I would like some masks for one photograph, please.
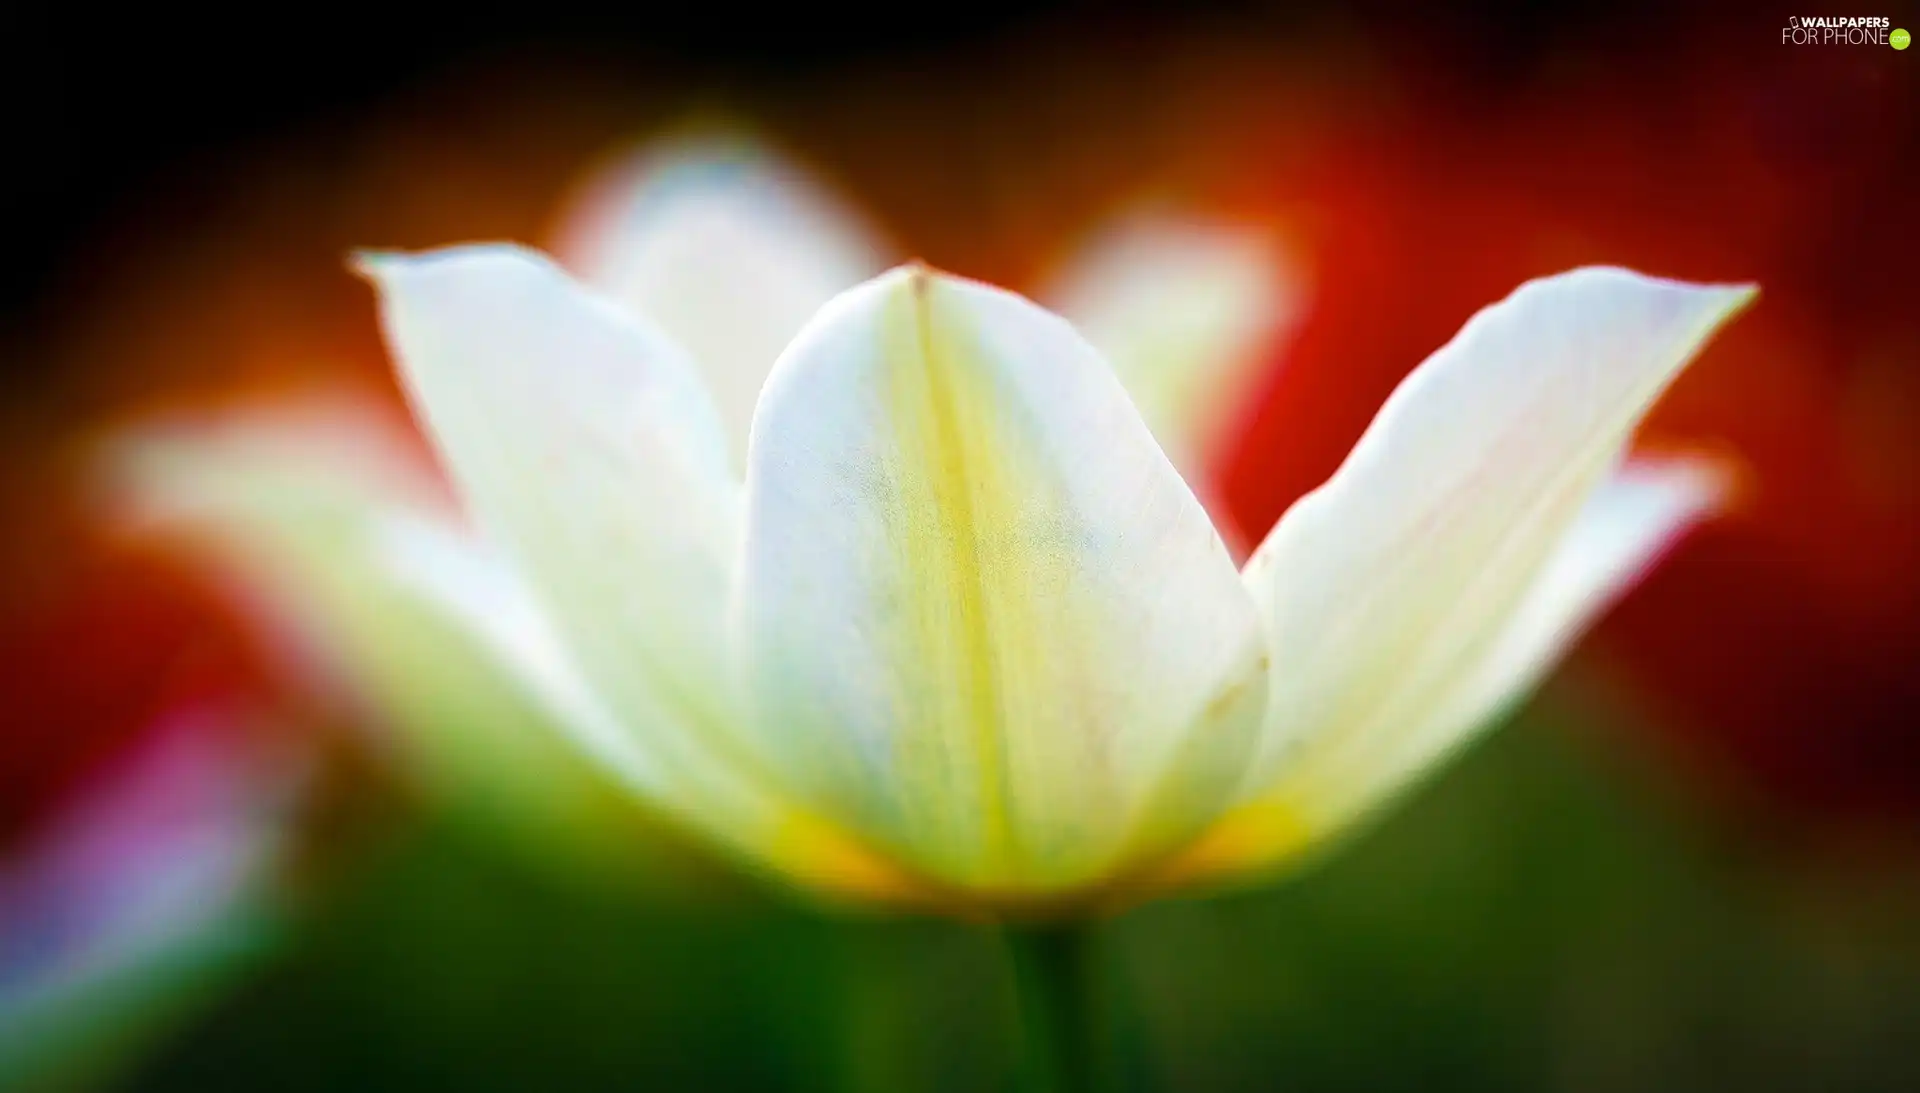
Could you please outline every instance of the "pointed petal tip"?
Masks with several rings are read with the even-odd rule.
[[[358,278],[377,287],[382,283],[389,271],[410,257],[406,252],[379,248],[356,248],[348,253],[345,263],[348,270]]]
[[[1567,280],[1625,280],[1713,296],[1722,300],[1726,314],[1730,317],[1751,304],[1760,295],[1761,287],[1757,282],[1704,282],[1661,276],[1619,265],[1587,265],[1573,268],[1560,273],[1531,278],[1514,291],[1516,295],[1535,286]]]
[[[1722,309],[1721,322],[1725,323],[1743,312],[1757,301],[1761,293],[1761,286],[1756,282],[1720,282],[1704,283],[1674,282],[1712,295],[1718,299]]]
[[[346,263],[350,271],[377,288],[388,287],[407,274],[449,269],[509,265],[553,266],[552,260],[541,252],[518,243],[502,241],[489,241],[454,244],[418,251],[410,251],[397,248],[357,248],[349,252]]]
[[[873,279],[874,284],[899,287],[916,294],[924,294],[933,282],[960,279],[941,270],[920,258],[914,257],[883,272]]]
[[[824,303],[789,344],[806,339],[809,331],[829,321],[829,317],[841,315],[864,306],[878,306],[879,302],[891,298],[911,298],[924,300],[936,286],[959,286],[977,284],[967,279],[942,271],[917,258],[891,267],[863,281],[845,288]]]
[[[1065,321],[1058,313],[1021,292],[992,282],[949,271],[914,257],[840,293],[821,313],[827,312],[838,301],[901,293],[924,301],[936,292],[942,293],[957,292],[976,299],[985,296],[1016,301],[1035,312],[1061,322]]]
[[[1727,319],[1737,316],[1756,304],[1762,295],[1762,286],[1756,282],[1743,282],[1717,286],[1730,297],[1726,312]]]

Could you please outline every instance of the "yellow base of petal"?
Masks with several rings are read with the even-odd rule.
[[[1241,875],[1271,871],[1311,847],[1323,832],[1298,808],[1287,801],[1269,800],[1247,804],[1228,813],[1154,875],[1150,888],[1160,892]]]

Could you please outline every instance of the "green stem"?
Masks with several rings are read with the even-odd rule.
[[[1095,1088],[1089,998],[1089,940],[1087,928],[1077,922],[1039,926],[1007,926],[1002,930],[1013,974],[1021,1029],[1021,1089],[1026,1093],[1090,1093]]]

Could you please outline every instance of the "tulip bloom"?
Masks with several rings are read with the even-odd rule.
[[[183,537],[190,552],[258,625],[293,680],[326,699],[347,698],[346,716],[379,732],[378,747],[427,797],[549,865],[605,877],[658,873],[661,840],[613,765],[587,759],[554,726],[580,723],[579,701],[516,670],[527,647],[542,647],[540,613],[522,592],[489,579],[498,561],[474,548],[462,518],[411,437],[376,401],[331,391],[236,413],[143,426],[117,438],[109,462],[118,517]],[[739,467],[759,392],[780,349],[832,297],[884,270],[891,247],[818,182],[748,142],[703,139],[650,145],[641,156],[596,173],[564,211],[555,246],[562,263],[603,294],[650,317],[699,364],[727,436],[725,458]],[[1198,468],[1276,337],[1292,320],[1295,294],[1282,251],[1262,233],[1142,211],[1113,221],[1066,258],[1041,290],[1106,352],[1160,441],[1183,469]],[[445,586],[467,615],[448,617]]]
[[[417,522],[391,525],[369,545],[491,643],[583,745],[679,822],[772,872],[840,895],[997,917],[1079,914],[1184,884],[1264,873],[1349,827],[1530,684],[1598,610],[1716,496],[1714,475],[1695,463],[1621,464],[1635,424],[1713,331],[1752,297],[1750,287],[1690,285],[1597,267],[1529,283],[1479,315],[1402,384],[1335,476],[1284,516],[1242,571],[1102,355],[1065,321],[1013,293],[910,265],[834,296],[780,354],[754,408],[742,477],[723,418],[686,353],[645,316],[589,291],[541,255],[512,246],[470,246],[363,258],[406,389],[482,537],[464,540]]]

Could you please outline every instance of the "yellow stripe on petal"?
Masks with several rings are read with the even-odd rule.
[[[889,274],[839,298],[782,356],[754,422],[741,609],[765,748],[806,799],[938,884],[994,902],[1032,902],[1061,889],[1091,886],[1193,834],[1231,798],[1264,700],[1264,650],[1251,604],[1206,516],[1154,442],[1105,362],[1062,321],[1014,295],[913,267]]]
[[[995,445],[990,393],[981,389],[983,379],[957,363],[978,351],[958,325],[936,324],[929,276],[917,269],[906,281],[909,290],[889,298],[883,331],[888,358],[919,362],[920,366],[888,369],[886,392],[897,450],[911,455],[899,465],[912,469],[896,478],[905,514],[900,530],[905,566],[910,572],[947,575],[940,595],[922,595],[907,601],[914,646],[951,665],[943,698],[967,733],[962,748],[929,741],[947,753],[929,759],[967,767],[982,853],[991,869],[1004,869],[1014,852],[1007,800],[1007,773],[998,723],[1005,692],[1021,685],[1010,676],[1038,654],[1032,639],[1045,622],[1031,609],[1036,603],[1026,583],[1047,581],[1050,559],[1038,551],[1021,560],[1000,556],[1010,547],[1017,549],[1017,474],[1007,464],[1018,455]],[[989,570],[999,578],[991,588]]]

